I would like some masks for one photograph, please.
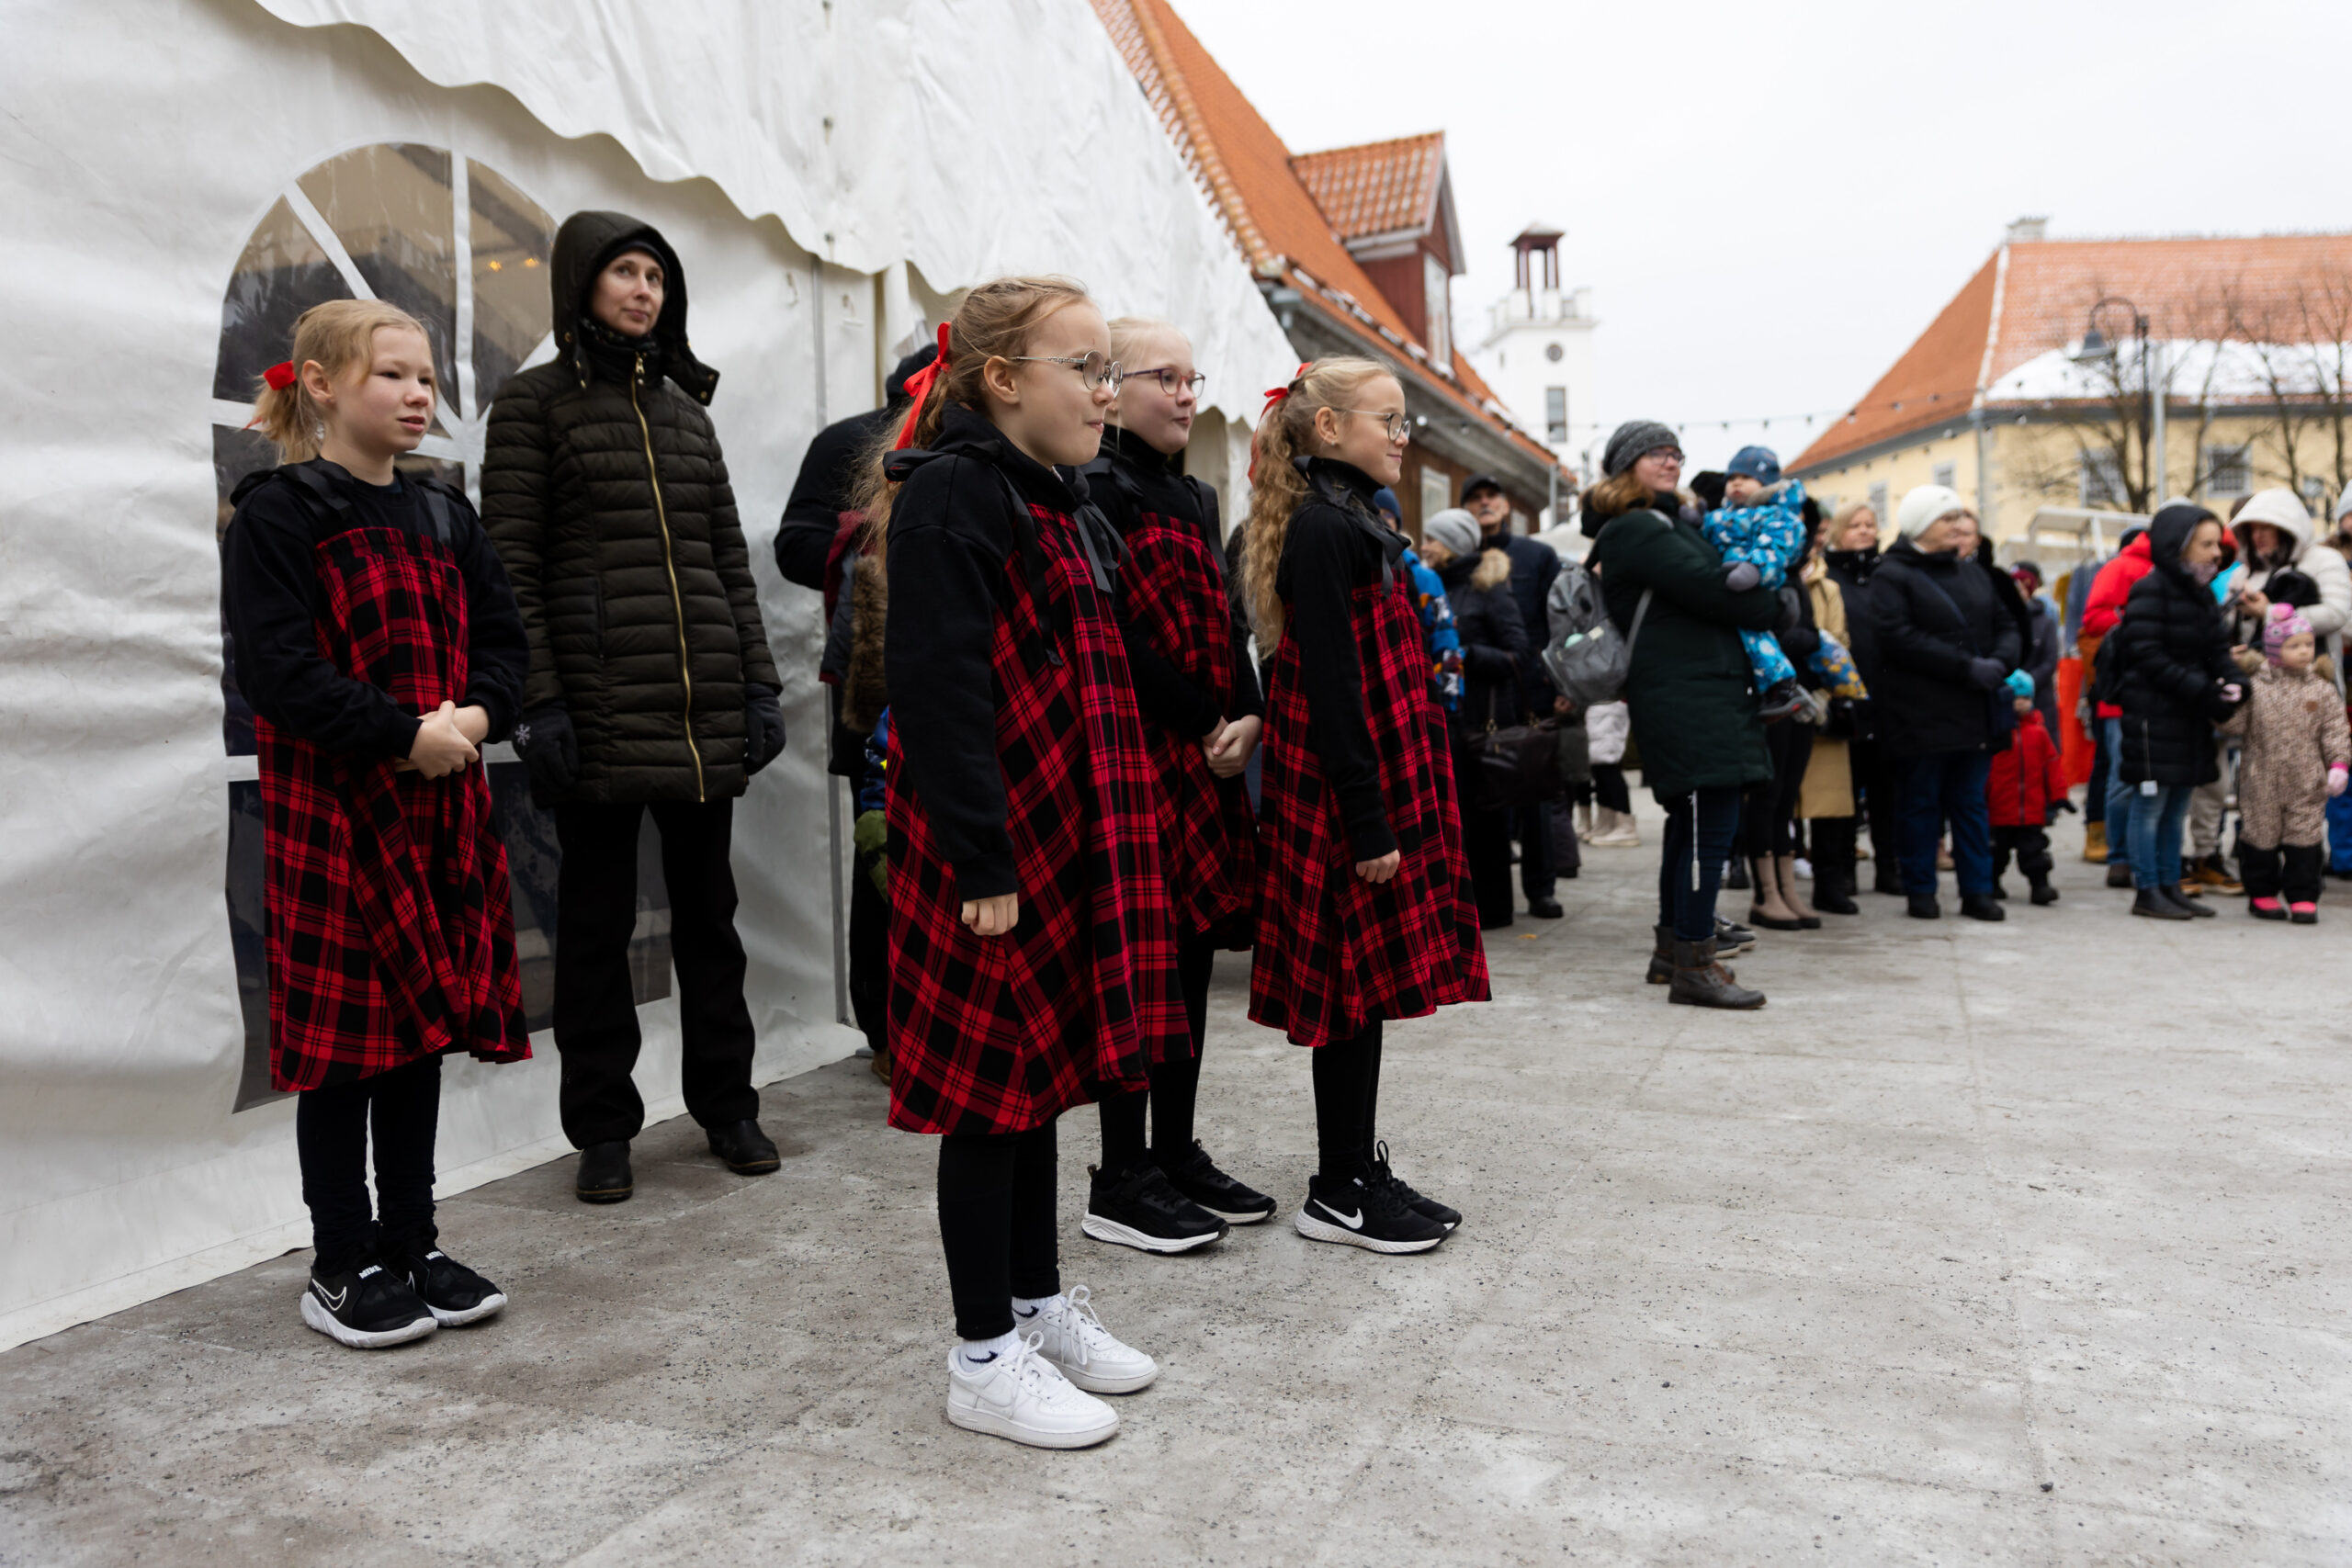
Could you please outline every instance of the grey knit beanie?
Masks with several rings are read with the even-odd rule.
[[[1424,521],[1422,532],[1425,541],[1442,546],[1455,559],[1475,559],[1481,551],[1481,532],[1476,518],[1466,511],[1458,508],[1439,511]]]
[[[1636,420],[1623,423],[1610,437],[1604,448],[1603,468],[1605,476],[1614,477],[1628,469],[1645,455],[1660,447],[1679,447],[1679,439],[1671,428],[1657,422]]]

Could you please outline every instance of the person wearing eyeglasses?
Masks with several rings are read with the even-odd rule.
[[[1219,1239],[1227,1224],[1261,1224],[1276,1211],[1276,1201],[1222,1172],[1193,1131],[1215,954],[1250,948],[1257,890],[1256,824],[1241,775],[1261,730],[1262,704],[1245,621],[1237,615],[1226,589],[1216,492],[1184,472],[1185,453],[1204,382],[1184,333],[1169,322],[1126,318],[1110,322],[1112,347],[1123,372],[1097,458],[1081,468],[1091,499],[1118,529],[1129,554],[1119,573],[1120,622],[1152,764],[1163,872],[1175,924],[1177,971],[1192,1050],[1149,1065],[1148,1093],[1107,1094],[1099,1101],[1104,1156],[1091,1180],[1083,1232],[1096,1239],[1162,1254],[1188,1251]]]
[[[1103,316],[1081,287],[1064,278],[1012,276],[967,293],[889,451],[876,450],[855,502],[881,546],[887,680],[891,702],[885,807],[888,829],[890,1125],[940,1137],[937,1207],[958,1344],[947,1353],[951,1423],[1032,1446],[1079,1449],[1110,1438],[1120,1418],[1093,1394],[1131,1393],[1157,1378],[1157,1363],[1109,1334],[1083,1286],[1062,1286],[1056,1220],[1057,1117],[1103,1094],[1144,1091],[1150,1064],[1189,1054],[1147,746],[1114,604],[1118,546],[1073,470],[1094,459],[1121,378]]]
[[[1659,874],[1659,911],[1650,972],[1670,979],[1669,1002],[1748,1010],[1765,1005],[1764,994],[1740,986],[1717,958],[1715,904],[1747,786],[1770,781],[1773,773],[1739,630],[1770,630],[1780,616],[1780,597],[1752,572],[1734,578],[1679,493],[1684,457],[1674,430],[1656,422],[1634,421],[1619,427],[1604,447],[1603,478],[1583,499],[1583,517],[1598,536],[1587,558],[1599,573],[1608,615],[1634,642],[1624,694],[1645,781],[1667,813]]]
[[[1364,358],[1314,361],[1270,397],[1254,434],[1245,582],[1260,648],[1269,650],[1262,798],[1263,892],[1251,969],[1250,1018],[1310,1048],[1319,1167],[1294,1224],[1305,1237],[1393,1255],[1437,1247],[1463,1218],[1455,1209],[1415,1190],[1395,1172],[1375,1130],[1384,1021],[1426,1016],[1445,1004],[1487,999],[1488,978],[1457,813],[1444,711],[1431,696],[1429,656],[1402,558],[1407,541],[1377,516],[1373,494],[1397,480],[1411,430],[1401,383],[1383,364]]]

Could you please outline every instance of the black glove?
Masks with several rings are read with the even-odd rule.
[[[1724,586],[1734,592],[1747,592],[1760,584],[1760,571],[1752,562],[1738,562],[1725,570]]]
[[[1981,688],[1989,691],[2000,686],[2007,677],[2007,670],[1999,660],[1979,656],[1969,660],[1969,678]]]
[[[567,711],[552,705],[528,711],[515,726],[512,739],[517,754],[527,766],[534,801],[542,806],[556,805],[571,791],[579,767],[579,746]]]
[[[763,685],[753,684],[745,686],[746,742],[744,761],[748,774],[756,774],[786,749],[786,739],[785,723],[780,708],[779,693]]]

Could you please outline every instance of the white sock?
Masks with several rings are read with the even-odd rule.
[[[967,1367],[976,1371],[1015,1349],[1018,1342],[1016,1334],[1008,1333],[990,1338],[963,1341],[959,1348],[959,1355]]]
[[[1057,1293],[1049,1298],[1012,1298],[1012,1303],[1017,1325],[1024,1325],[1047,1307],[1058,1305],[1066,1301],[1065,1294]]]

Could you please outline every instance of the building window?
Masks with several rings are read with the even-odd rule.
[[[1419,521],[1425,523],[1427,519],[1453,505],[1452,483],[1447,472],[1433,466],[1424,465],[1419,468]]]
[[[1426,328],[1425,342],[1433,361],[1442,368],[1450,368],[1452,360],[1449,275],[1445,265],[1438,257],[1424,252],[1424,268]]]
[[[2081,456],[2079,484],[2079,504],[2084,506],[2120,509],[2127,505],[2127,491],[2119,457],[2112,452],[2086,452]]]
[[[1547,441],[1555,445],[1565,445],[1568,440],[1567,390],[1566,387],[1546,387],[1544,394]]]
[[[2245,446],[2206,446],[2203,462],[2209,491],[2217,496],[2235,496],[2251,491],[2251,467],[2249,447]]]
[[[1868,503],[1879,521],[1883,535],[1887,532],[1893,516],[1888,504],[1888,484],[1884,481],[1879,481],[1870,486],[1868,493]]]
[[[2301,481],[2301,491],[2306,509],[2316,516],[2324,517],[2327,515],[2327,491],[2324,479],[2318,476],[2305,476]]]
[[[1951,461],[1934,465],[1931,473],[1931,482],[1935,485],[1949,489],[1955,488],[1956,465]]]

